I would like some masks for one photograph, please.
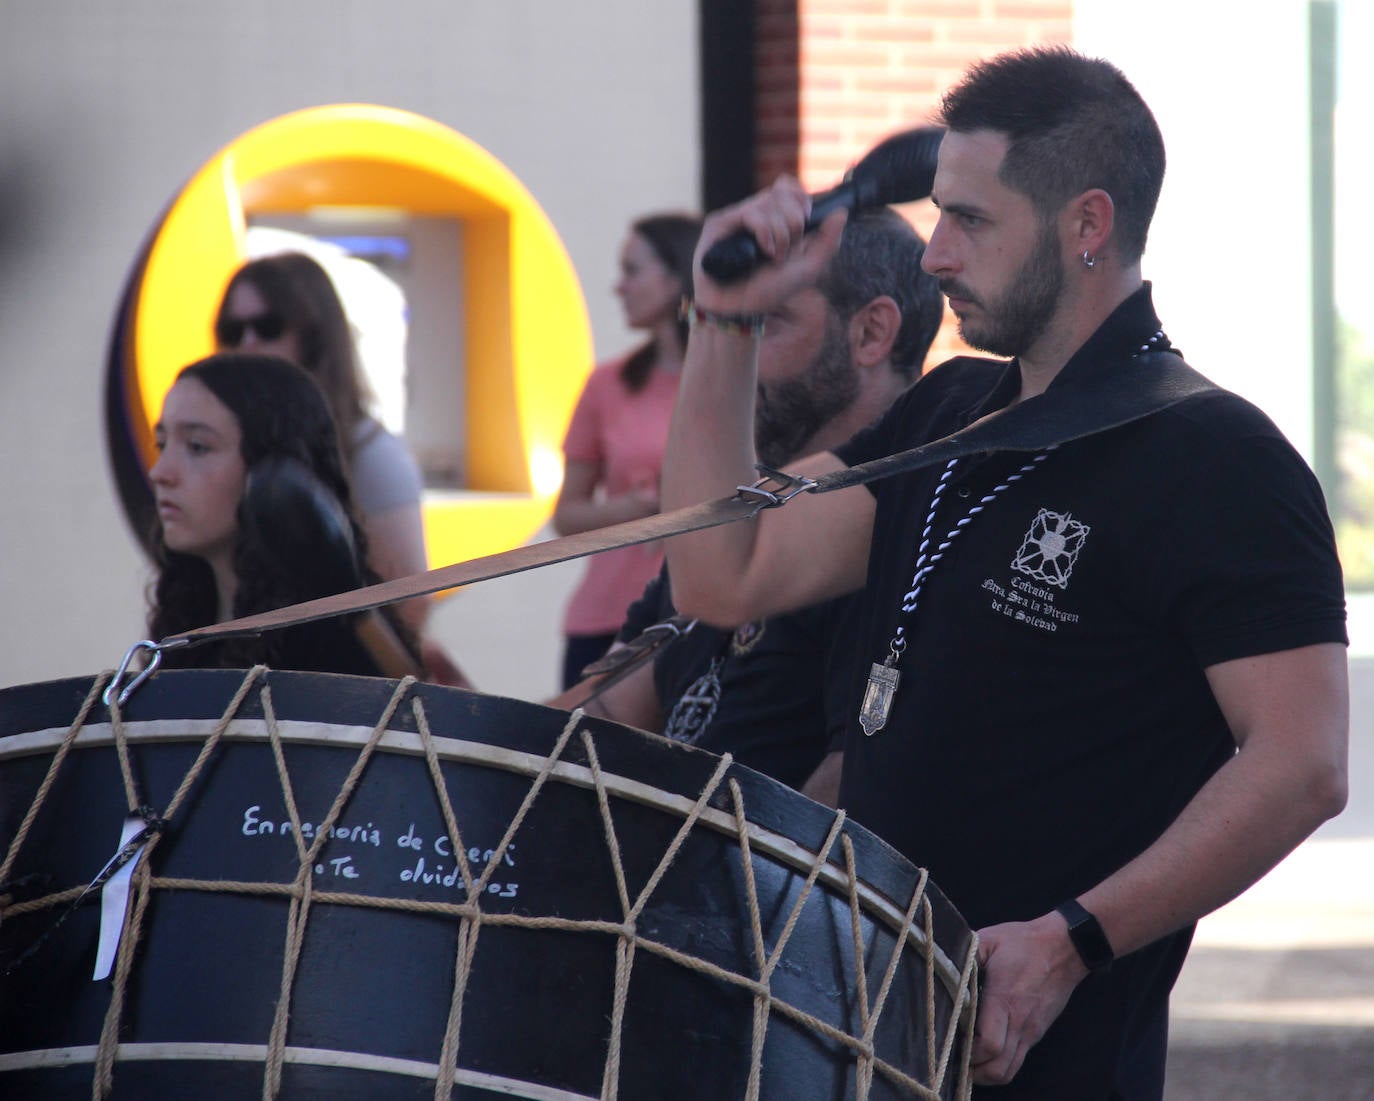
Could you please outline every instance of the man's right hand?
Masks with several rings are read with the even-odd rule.
[[[812,200],[796,179],[783,175],[769,188],[739,203],[718,210],[706,218],[694,261],[694,293],[697,306],[712,314],[766,314],[800,289],[814,284],[838,249],[847,213],[842,210],[836,211],[811,233],[804,231]],[[745,279],[727,284],[718,283],[702,270],[701,259],[714,243],[742,229],[752,234],[768,261]]]

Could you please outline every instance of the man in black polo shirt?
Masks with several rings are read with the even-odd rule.
[[[813,285],[803,286],[770,312],[759,347],[754,439],[761,462],[777,468],[803,454],[836,446],[879,417],[918,375],[942,318],[942,303],[935,279],[920,269],[924,245],[911,226],[890,209],[882,208],[854,218],[837,253]],[[842,718],[846,678],[838,671],[852,666],[853,644],[846,627],[853,601],[843,598],[724,630],[701,623],[662,649],[655,658],[587,701],[596,681],[586,681],[549,702],[557,706],[583,705],[588,711],[735,757],[739,761],[799,789],[819,765]],[[666,568],[628,612],[622,642],[675,613]]]
[[[1127,425],[1038,453],[991,453],[843,492],[802,496],[752,522],[679,537],[667,546],[680,608],[715,623],[739,622],[862,587],[864,684],[855,685],[840,804],[922,866],[979,931],[983,982],[972,1058],[980,1095],[1009,1098],[1158,1100],[1163,1091],[1168,996],[1197,919],[1248,887],[1345,802],[1348,712],[1343,589],[1329,521],[1314,477],[1268,419],[1240,398],[1216,389]],[[1009,362],[958,358],[931,371],[875,426],[838,448],[794,464],[812,477],[938,438],[1010,405],[1091,383],[1130,387],[1143,352],[1168,348],[1139,264],[1163,176],[1163,143],[1148,107],[1116,68],[1061,48],[1009,54],[978,65],[943,101],[944,137],[932,197],[941,212],[922,265],[939,279],[966,341]],[[698,248],[746,227],[773,262],[743,283],[723,287],[696,273],[698,328],[689,350],[664,469],[665,508],[719,496],[751,467],[748,413],[753,353],[747,322],[824,264],[842,233],[843,214],[804,235],[807,195],[787,181],[708,220]]]

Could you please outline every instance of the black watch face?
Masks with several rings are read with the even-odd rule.
[[[1114,961],[1114,953],[1097,919],[1079,903],[1067,903],[1058,908],[1068,922],[1068,929],[1071,940],[1084,963],[1090,971],[1097,972],[1109,966]]]

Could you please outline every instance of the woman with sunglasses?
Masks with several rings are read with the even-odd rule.
[[[150,472],[156,503],[155,557],[160,571],[150,591],[149,637],[164,638],[192,628],[298,603],[377,580],[366,567],[366,538],[354,517],[333,418],[319,387],[302,369],[276,356],[236,353],[213,355],[185,367],[166,396],[155,434],[159,455]],[[245,638],[165,651],[164,664],[175,667],[247,667],[259,662],[280,669],[392,676],[420,670],[416,648],[402,620],[386,609],[348,618],[327,619]]]
[[[615,286],[629,328],[648,333],[649,339],[625,357],[597,367],[581,395],[564,442],[565,477],[552,524],[563,536],[657,513],[659,475],[686,342],[686,325],[678,318],[682,297],[690,294],[693,252],[700,232],[700,219],[676,213],[646,216],[633,223],[620,253],[620,274]],[[599,658],[613,642],[627,609],[662,565],[660,543],[611,550],[593,557],[565,612],[564,689],[580,681],[583,666]]]
[[[305,368],[321,386],[337,424],[353,494],[371,552],[370,566],[383,581],[427,570],[421,504],[422,480],[417,466],[406,445],[366,411],[367,388],[358,365],[350,325],[330,277],[318,263],[306,254],[290,252],[259,257],[244,264],[231,278],[221,302],[215,324],[216,344],[221,351],[240,350],[279,355]],[[421,641],[427,673],[434,682],[467,686],[467,680],[438,644],[424,635],[430,603],[421,597],[401,605],[401,614]]]

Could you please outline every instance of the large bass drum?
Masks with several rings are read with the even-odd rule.
[[[974,936],[924,873],[859,826],[759,774],[704,752],[579,714],[421,683],[259,670],[162,672],[138,688],[121,711],[100,702],[104,678],[56,681],[0,691],[0,1096],[11,1098],[274,1098],[798,1099],[966,1097],[975,992]]]

